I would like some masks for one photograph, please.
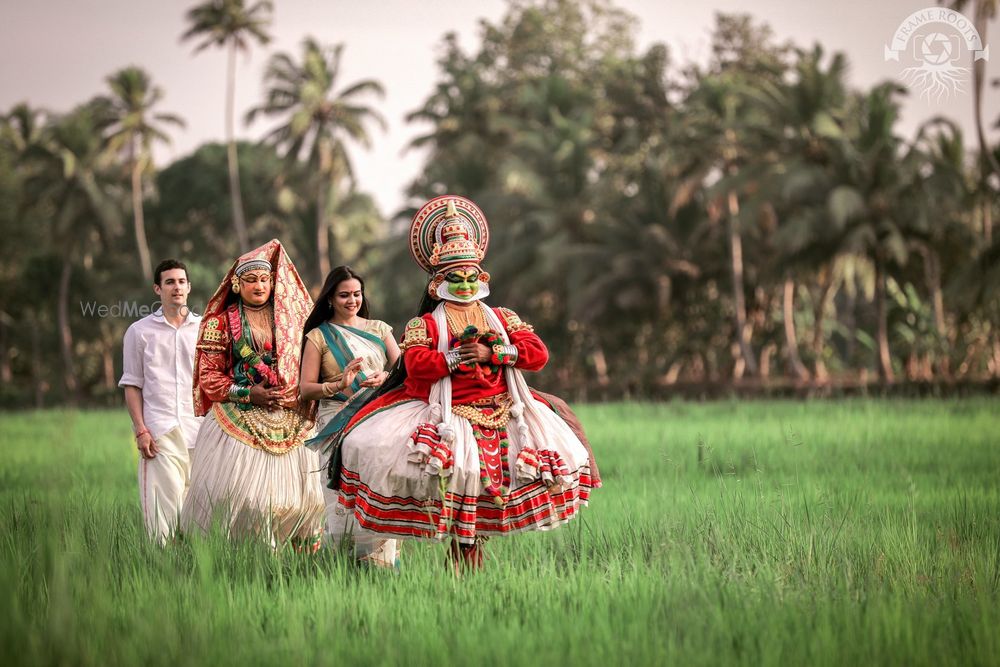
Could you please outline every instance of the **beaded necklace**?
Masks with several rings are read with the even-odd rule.
[[[458,336],[470,325],[476,327],[477,331],[484,332],[488,330],[485,318],[481,308],[477,305],[469,308],[462,308],[454,306],[446,302],[445,305],[445,315],[448,325],[449,331],[452,336]]]
[[[237,307],[230,307],[227,313],[233,340],[233,350],[239,361],[235,362],[234,374],[237,384],[246,387],[266,379],[271,386],[275,386],[279,384],[277,376],[272,366],[274,359],[271,340],[265,340],[261,342],[261,350],[257,350],[251,329],[242,302]],[[269,317],[273,322],[273,313],[269,312],[265,317]]]

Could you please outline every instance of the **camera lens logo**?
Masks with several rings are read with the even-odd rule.
[[[893,60],[901,63],[904,58],[910,66],[900,71],[903,81],[920,91],[920,96],[939,102],[955,93],[964,92],[964,86],[969,76],[970,68],[959,66],[959,62],[971,52],[973,60],[989,60],[989,46],[984,46],[974,24],[963,15],[953,10],[939,7],[931,7],[913,13],[900,24],[893,37],[891,45],[886,45],[884,51],[886,61]]]
[[[959,50],[953,47],[953,36],[949,36],[939,32],[933,32],[917,40],[919,47],[919,57],[926,64],[933,66],[938,66],[955,61],[953,54]]]

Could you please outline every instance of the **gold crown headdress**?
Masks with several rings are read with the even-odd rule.
[[[464,266],[479,266],[487,250],[489,239],[489,230],[485,216],[474,202],[458,195],[445,195],[431,200],[418,210],[411,223],[410,234],[410,245],[411,253],[418,265],[430,274],[442,274],[450,268]]]

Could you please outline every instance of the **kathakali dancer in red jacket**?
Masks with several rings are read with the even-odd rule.
[[[401,342],[402,362],[377,399],[363,407],[345,427],[339,459],[331,465],[331,486],[340,485],[340,504],[363,528],[400,537],[435,538],[454,536],[452,555],[470,565],[482,564],[478,544],[484,538],[522,531],[552,529],[572,519],[587,502],[591,489],[600,484],[592,475],[589,451],[554,409],[529,389],[522,372],[541,370],[548,360],[548,349],[529,325],[510,309],[489,307],[481,300],[489,294],[489,275],[479,266],[488,246],[489,232],[483,212],[469,199],[448,195],[431,200],[418,211],[411,224],[410,243],[413,259],[431,275],[420,316],[408,322]]]
[[[300,403],[297,395],[303,325],[314,303],[280,242],[274,240],[238,258],[205,309],[198,339],[194,375],[194,414],[206,416],[195,443],[190,486],[180,522],[186,531],[207,531],[216,520],[230,536],[259,536],[275,547],[288,541],[305,548],[318,547],[325,510],[318,454],[303,446],[303,439],[312,429],[315,409]]]

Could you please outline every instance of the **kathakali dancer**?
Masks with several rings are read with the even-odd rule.
[[[318,454],[303,446],[303,439],[313,426],[313,414],[298,401],[298,382],[303,323],[314,304],[280,242],[273,240],[237,259],[206,308],[199,333],[195,365],[194,406],[196,415],[207,415],[199,432],[192,464],[191,484],[182,515],[183,529],[206,531],[218,520],[231,536],[248,535],[261,536],[274,547],[291,540],[299,547],[318,547],[324,514],[324,503]]]
[[[410,233],[411,255],[431,276],[420,315],[407,323],[402,342],[403,360],[375,398],[355,415],[345,428],[338,456],[331,463],[331,484],[340,486],[342,507],[365,529],[403,537],[433,538],[454,537],[451,552],[455,560],[475,567],[483,562],[479,544],[485,537],[553,528],[575,517],[599,482],[592,477],[589,451],[563,419],[527,387],[522,371],[538,371],[548,362],[547,348],[531,327],[509,309],[488,307],[482,301],[489,293],[489,275],[479,266],[488,246],[489,232],[484,213],[469,199],[448,195],[430,200],[413,217]]]

